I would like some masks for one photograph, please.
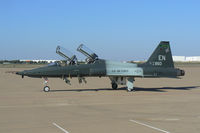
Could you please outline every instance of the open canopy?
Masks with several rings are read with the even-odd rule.
[[[60,55],[60,56],[64,58],[68,61],[69,61],[70,64],[75,64],[77,61],[76,55],[73,54],[68,50],[60,46],[57,46],[56,51],[56,53]]]
[[[91,62],[92,62],[98,59],[98,56],[91,50],[87,47],[85,45],[81,44],[77,49],[77,51],[81,52],[82,54],[86,56],[88,61]]]

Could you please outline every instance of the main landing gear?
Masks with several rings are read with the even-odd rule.
[[[118,86],[117,83],[112,83],[112,88],[113,90],[117,90]]]
[[[135,81],[134,77],[126,77],[128,78],[120,77],[121,78],[117,77],[110,77],[112,88],[113,90],[117,90],[118,88],[118,84],[121,85],[126,85],[127,86],[127,90],[128,92],[135,91],[134,85],[134,81]]]
[[[127,80],[126,84],[127,88],[127,90],[128,92],[135,91],[134,87],[134,83],[135,79],[132,77],[128,77]]]
[[[46,85],[48,84],[48,78],[44,78],[45,82],[44,80],[44,85],[45,85],[43,89],[44,92],[49,92],[50,91],[50,87]]]

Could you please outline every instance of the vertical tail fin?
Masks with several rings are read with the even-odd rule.
[[[174,63],[172,57],[172,55],[169,42],[167,41],[161,41],[153,53],[145,64],[145,66],[160,67],[170,67],[174,68]]]

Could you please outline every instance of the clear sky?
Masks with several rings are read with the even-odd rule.
[[[186,0],[122,0],[0,0],[0,59],[60,59],[58,55],[55,53],[55,49],[58,44],[68,49],[79,56],[77,57],[81,59],[83,58],[76,50],[79,44],[83,43],[98,54],[100,58],[116,60],[140,60],[147,59],[161,40],[166,40],[170,41],[173,55],[196,56],[200,56],[200,0]]]

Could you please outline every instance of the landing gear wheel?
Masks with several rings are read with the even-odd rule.
[[[112,89],[116,90],[118,87],[119,86],[115,83],[112,83]]]
[[[50,87],[49,86],[45,86],[43,90],[45,92],[49,92],[50,91]]]

